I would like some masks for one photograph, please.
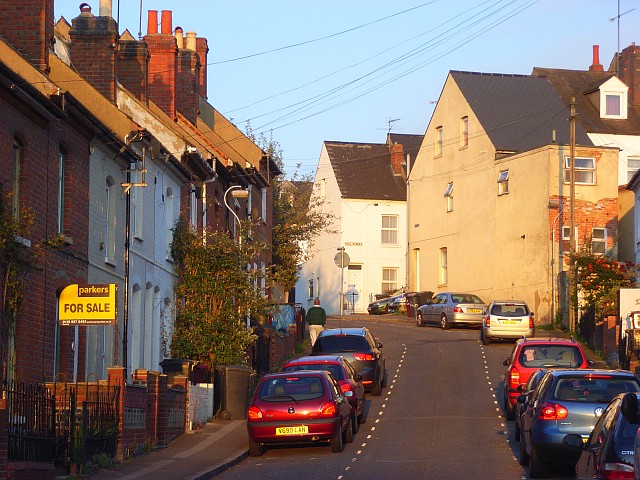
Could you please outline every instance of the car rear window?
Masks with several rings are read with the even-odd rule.
[[[549,345],[543,344],[541,345],[526,345],[522,347],[518,359],[519,363],[525,367],[531,368],[554,367],[576,367],[583,363],[583,358],[578,347],[570,345]]]
[[[340,366],[332,364],[318,363],[320,364],[309,364],[289,366],[283,368],[283,372],[288,372],[303,371],[314,370],[327,371],[331,373],[336,380],[340,381],[344,379],[344,370]]]
[[[632,379],[611,377],[602,376],[596,377],[586,377],[564,378],[559,379],[553,391],[553,398],[559,401],[570,401],[588,403],[604,403],[608,404],[614,397],[621,393],[636,392],[640,389],[638,382]]]
[[[475,295],[468,294],[462,295],[454,294],[453,296],[452,294],[452,299],[453,303],[464,303],[479,304],[483,304],[484,302],[480,298]]]
[[[496,304],[492,306],[491,313],[493,315],[497,315],[507,317],[513,317],[526,316],[530,313],[527,305],[521,304]]]
[[[313,348],[313,353],[333,353],[356,352],[369,351],[369,347],[365,338],[361,336],[349,335],[330,335],[318,337]]]
[[[271,402],[286,402],[292,399],[298,401],[318,398],[324,395],[324,386],[320,377],[311,377],[307,376],[301,377],[292,376],[292,377],[273,379],[264,381],[261,386],[259,393],[259,399]]]

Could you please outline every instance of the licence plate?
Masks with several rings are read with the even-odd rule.
[[[470,308],[466,311],[469,313],[482,313],[483,311],[482,309],[474,308]]]
[[[518,321],[514,320],[500,320],[501,323],[507,325],[515,325],[519,323]]]
[[[302,425],[303,426],[283,427],[276,427],[276,435],[287,435],[308,434],[308,426]]]

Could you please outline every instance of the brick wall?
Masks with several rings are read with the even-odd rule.
[[[170,12],[162,11],[162,33],[149,33],[143,38],[148,46],[150,55],[149,68],[149,97],[155,103],[171,118],[175,118],[176,108],[175,95],[177,71],[177,62],[178,50],[176,40],[172,33]],[[151,19],[151,10],[149,14]]]
[[[198,101],[200,77],[200,71],[201,67],[198,55],[195,51],[180,48],[178,56],[176,84],[176,110],[182,114],[188,121],[195,125],[198,112]]]
[[[118,53],[117,76],[119,82],[137,98],[144,102],[147,102],[148,96],[148,71],[150,55],[146,43],[137,41],[133,38],[129,39],[125,39],[121,38],[118,45]]]

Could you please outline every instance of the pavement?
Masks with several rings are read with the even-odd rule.
[[[197,430],[186,433],[172,441],[169,445],[118,464],[113,468],[102,470],[85,478],[93,480],[107,480],[111,479],[126,480],[202,480],[209,479],[234,466],[248,456],[248,436],[246,428],[246,420],[224,420],[216,418]],[[413,322],[413,319],[396,315],[372,316],[366,315],[368,320],[379,321],[387,321],[392,320]],[[595,360],[597,368],[609,368],[593,351],[583,347],[588,358]],[[538,336],[551,336],[555,337],[568,336],[562,332],[554,331],[543,331],[541,328]],[[356,314],[343,319],[357,322]]]

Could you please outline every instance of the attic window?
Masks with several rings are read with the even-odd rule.
[[[599,87],[600,104],[600,117],[606,119],[627,119],[628,97],[628,87],[618,79],[614,77],[609,80]]]

